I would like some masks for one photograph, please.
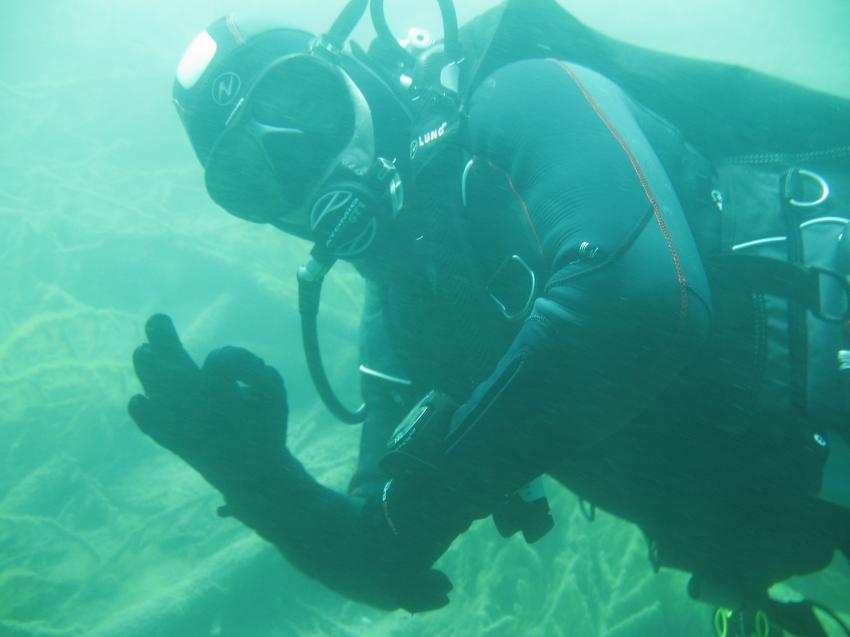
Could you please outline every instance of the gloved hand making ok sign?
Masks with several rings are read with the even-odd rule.
[[[136,349],[133,359],[135,370],[147,396],[135,395],[128,405],[130,414],[141,430],[161,445],[172,451],[201,473],[204,478],[226,496],[248,486],[273,464],[280,465],[287,457],[284,445],[288,412],[286,392],[280,374],[246,349],[226,347],[210,352],[202,369],[196,365],[183,347],[170,318],[162,314],[151,316],[145,327],[148,342]]]
[[[185,460],[226,497],[226,514],[233,515],[276,546],[295,567],[348,597],[380,608],[422,611],[446,605],[451,584],[443,573],[430,568],[431,561],[396,538],[387,524],[382,502],[346,496],[319,485],[284,447],[288,412],[285,387],[279,374],[253,354],[241,348],[227,347],[213,351],[200,369],[184,349],[169,316],[155,315],[146,323],[147,342],[135,350],[133,363],[146,395],[135,395],[128,404],[130,415],[144,433]]]

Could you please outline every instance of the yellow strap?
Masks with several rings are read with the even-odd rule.
[[[770,623],[766,613],[760,609],[755,616],[755,624],[756,632],[753,637],[769,637],[770,633]]]
[[[728,629],[729,619],[732,615],[732,611],[724,608],[717,608],[714,615],[714,628],[717,637],[728,637]]]

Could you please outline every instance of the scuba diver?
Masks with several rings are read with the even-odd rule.
[[[369,2],[351,0],[326,35],[317,36],[268,18],[227,16],[197,35],[178,65],[173,101],[203,169],[210,198],[231,214],[313,242],[310,260],[298,273],[305,352],[318,392],[331,411],[345,423],[363,422],[360,459],[347,494],[321,486],[286,448],[287,396],[281,376],[252,352],[230,346],[212,352],[200,368],[187,354],[169,317],[156,314],[146,324],[147,342],[134,352],[134,365],[145,392],[130,399],[129,412],[142,431],[193,466],[225,498],[219,514],[235,517],[271,543],[300,571],[352,599],[384,609],[430,610],[447,604],[451,583],[433,564],[473,521],[490,516],[505,537],[518,532],[534,542],[554,525],[538,478],[546,473],[589,500],[651,531],[682,551],[660,563],[702,574],[701,579],[760,603],[769,584],[795,573],[821,569],[847,540],[820,509],[803,513],[823,517],[824,525],[799,562],[759,572],[712,559],[720,537],[694,526],[689,490],[671,467],[690,461],[704,424],[674,411],[688,407],[679,379],[703,356],[712,330],[713,293],[675,181],[653,143],[651,115],[613,82],[585,65],[531,55],[482,74],[471,43],[461,41],[451,1],[440,1],[446,39],[437,45],[416,29],[402,42],[389,33],[381,2],[372,1],[372,17],[379,35],[368,51],[347,40]],[[336,397],[323,371],[315,328],[322,282],[337,260],[349,261],[367,281],[361,329],[362,407],[349,411]],[[701,506],[722,501],[738,484],[709,480]],[[738,549],[760,556],[759,539],[742,532]]]

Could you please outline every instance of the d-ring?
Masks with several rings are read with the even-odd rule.
[[[818,199],[811,201],[801,201],[794,199],[789,199],[789,204],[798,207],[814,207],[824,202],[830,196],[830,189],[828,184],[823,177],[811,171],[803,169],[798,169],[797,173],[801,176],[807,177],[815,181],[820,187],[822,192]]]
[[[714,615],[714,628],[716,637],[728,637],[729,631],[729,621],[733,614],[731,610],[723,608],[717,608]]]
[[[755,633],[756,637],[769,637],[771,632],[769,619],[765,612],[761,610],[758,610],[755,616]]]

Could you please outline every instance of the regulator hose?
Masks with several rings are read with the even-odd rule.
[[[365,415],[365,405],[361,405],[357,410],[351,411],[343,405],[334,392],[327,377],[322,361],[318,338],[317,318],[319,309],[322,284],[329,266],[321,263],[312,257],[309,262],[298,270],[299,311],[301,316],[301,328],[303,345],[307,364],[311,378],[322,401],[333,415],[346,424],[357,424],[363,422]]]

